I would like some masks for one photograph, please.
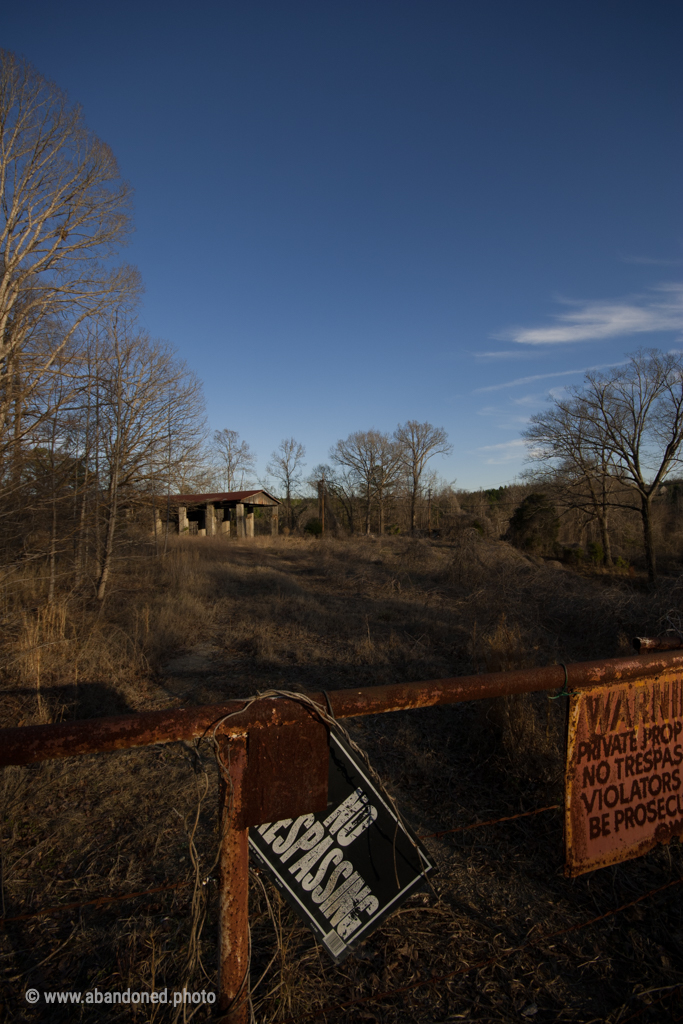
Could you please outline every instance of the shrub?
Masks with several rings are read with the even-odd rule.
[[[308,521],[304,528],[304,532],[315,536],[320,536],[323,532],[323,525],[320,519],[315,518]]]
[[[506,537],[517,547],[526,551],[539,553],[552,551],[559,532],[559,518],[551,501],[543,493],[531,493],[522,502],[513,513]]]
[[[602,545],[597,542],[590,542],[588,545],[588,554],[593,564],[597,566],[602,564],[604,561],[604,551]]]
[[[579,565],[583,562],[584,554],[583,547],[578,546],[571,546],[563,548],[563,557],[564,561],[571,565]]]

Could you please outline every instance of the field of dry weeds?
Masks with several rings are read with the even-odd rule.
[[[221,701],[269,687],[316,690],[431,678],[624,654],[631,636],[679,623],[681,590],[675,577],[648,593],[637,577],[596,572],[580,574],[530,561],[506,545],[465,531],[456,541],[255,539],[251,543],[200,538],[176,542],[164,559],[152,559],[142,539],[120,560],[104,612],[76,593],[63,593],[48,607],[38,570],[19,571],[3,595],[2,725]],[[303,1022],[326,1006],[358,1001],[316,1019],[373,1022],[519,1021],[621,1024],[679,1019],[682,1009],[683,902],[676,886],[610,915],[612,910],[683,876],[680,846],[673,843],[635,861],[570,880],[563,876],[562,814],[558,810],[425,840],[440,866],[431,891],[415,896],[340,967],[335,967],[262,876],[253,878],[251,903],[255,1021]],[[0,1008],[7,1021],[183,1021],[208,1019],[208,1007],[26,1005],[25,990],[189,989],[215,991],[216,772],[209,746],[173,745],[5,770],[3,779],[0,962]],[[351,728],[419,833],[427,834],[562,803],[563,702],[539,695],[367,718]],[[87,901],[146,892],[144,896],[93,905]],[[60,913],[22,917],[64,904]],[[607,913],[598,923],[566,931]]]

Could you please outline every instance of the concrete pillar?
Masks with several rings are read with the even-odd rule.
[[[236,513],[236,534],[238,539],[244,538],[245,534],[244,513],[244,505],[240,503],[235,505]]]
[[[206,503],[205,525],[206,536],[213,536],[215,533],[215,511],[213,503]]]
[[[253,510],[248,511],[246,517],[246,535],[249,539],[254,537],[254,514]]]
[[[181,536],[189,532],[189,525],[187,517],[187,510],[185,506],[179,506],[178,513],[178,531]]]
[[[278,524],[278,514],[279,510],[277,506],[271,508],[271,536],[277,536],[279,527]]]
[[[159,536],[162,534],[163,530],[161,516],[159,508],[155,506],[154,511],[154,535]]]
[[[197,532],[198,536],[206,536],[206,528],[199,528]]]
[[[230,528],[231,524],[229,519],[224,519],[219,525],[219,531],[218,531],[221,535],[230,536]]]

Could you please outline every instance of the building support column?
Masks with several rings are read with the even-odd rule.
[[[213,536],[215,533],[215,511],[213,503],[206,503],[205,522],[206,536]]]
[[[249,539],[254,537],[254,513],[253,508],[246,513],[246,535]]]
[[[235,505],[236,515],[236,534],[238,539],[244,538],[245,534],[244,511],[244,505],[240,503]]]
[[[189,531],[189,525],[187,517],[187,508],[184,506],[179,506],[178,513],[178,531],[180,535],[187,534]]]
[[[279,531],[278,514],[279,511],[277,506],[271,508],[271,536],[277,536]]]

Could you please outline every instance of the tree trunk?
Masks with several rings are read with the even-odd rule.
[[[87,526],[86,521],[87,502],[89,481],[88,469],[90,454],[90,387],[88,387],[85,435],[83,453],[83,480],[77,540],[75,581],[76,585],[80,585],[85,574],[88,552],[88,545],[86,531]]]
[[[416,512],[417,490],[414,484],[413,486],[410,499],[410,530],[411,536],[414,536],[416,529]]]
[[[13,427],[14,433],[11,458],[12,462],[12,472],[11,479],[13,487],[20,487],[23,465],[22,421],[23,403],[23,398],[21,394],[21,381],[17,372],[11,379],[11,383],[8,386],[9,390],[15,394],[14,405]],[[6,373],[12,372],[6,369]]]
[[[51,505],[52,517],[49,556],[49,580],[47,602],[52,605],[55,595],[56,564],[57,524],[57,505],[55,459],[57,420],[55,415],[52,426],[52,431],[50,455],[51,483]]]
[[[117,488],[112,488],[110,495],[109,509],[106,535],[100,575],[98,582],[97,593],[97,598],[101,603],[104,599],[106,586],[110,572],[113,551],[115,530],[117,511]]]
[[[94,525],[95,565],[99,565],[101,560],[101,538],[100,515],[100,467],[99,463],[100,447],[100,400],[99,389],[100,385],[99,372],[99,354],[96,348],[96,380],[95,403],[95,426],[94,449],[95,458]]]
[[[613,567],[613,562],[611,547],[611,541],[608,524],[608,518],[606,513],[598,515],[599,526],[604,554],[604,563],[606,567]]]
[[[168,411],[168,452],[166,510],[166,516],[164,538],[164,556],[166,556],[168,548],[168,541],[170,521],[170,498],[171,476],[171,443],[171,411],[170,398],[169,396]]]
[[[646,564],[649,582],[654,583],[656,579],[656,564],[654,547],[652,535],[651,512],[651,495],[645,496],[641,495],[641,516],[643,528],[643,535]]]
[[[55,596],[56,562],[57,524],[57,505],[53,486],[52,509],[52,517],[51,536],[49,554],[49,581],[47,603],[52,604]]]
[[[84,576],[86,567],[88,551],[87,550],[88,545],[86,531],[87,526],[86,521],[87,488],[88,484],[87,471],[86,470],[81,501],[81,505],[78,532],[75,581],[77,585],[80,585]]]

